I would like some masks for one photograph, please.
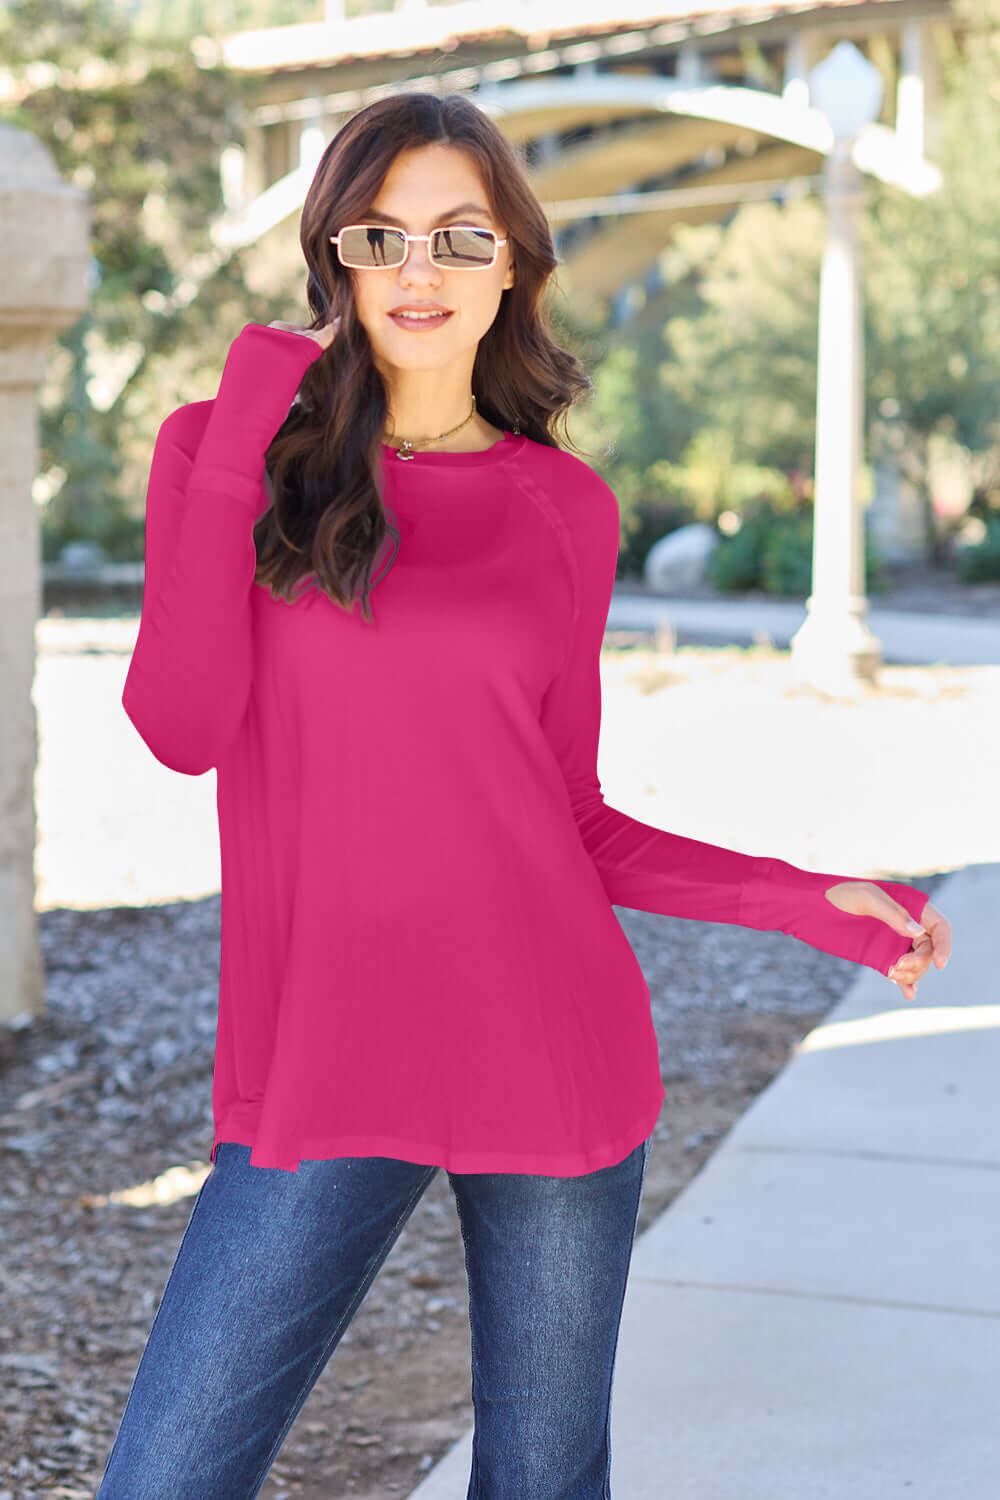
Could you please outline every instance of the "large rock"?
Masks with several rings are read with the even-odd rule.
[[[662,593],[692,587],[704,581],[707,563],[719,540],[715,528],[705,523],[696,522],[682,526],[663,537],[649,550],[644,565],[644,582],[651,589]]]

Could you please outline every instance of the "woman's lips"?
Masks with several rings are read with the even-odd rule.
[[[425,331],[442,326],[452,315],[450,311],[436,313],[429,317],[409,317],[402,313],[392,313],[388,315],[397,327],[405,328],[409,331]]]

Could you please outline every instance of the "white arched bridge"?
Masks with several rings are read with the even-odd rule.
[[[694,5],[658,6],[632,0],[511,0],[507,4],[406,2],[389,11],[346,20],[331,4],[326,21],[242,33],[196,44],[202,66],[225,65],[246,77],[244,144],[225,149],[222,164],[226,212],[213,231],[217,253],[288,237],[322,149],[345,118],[376,98],[408,88],[469,92],[524,152],[533,185],[556,231],[562,288],[599,317],[641,285],[655,286],[673,224],[728,216],[742,198],[781,196],[791,183],[810,185],[832,143],[829,123],[809,102],[808,70],[841,39],[851,39],[878,66],[886,82],[882,119],[861,134],[855,153],[862,168],[921,193],[937,181],[924,153],[932,155],[939,58],[953,43],[954,20],[947,0],[804,0],[749,0],[708,10]]]

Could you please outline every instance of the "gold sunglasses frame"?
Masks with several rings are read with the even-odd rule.
[[[384,266],[351,266],[346,268],[360,270],[397,269],[408,261],[410,241],[428,241],[428,258],[431,264],[442,270],[486,270],[496,264],[500,248],[508,242],[508,237],[499,237],[495,232],[483,226],[458,223],[442,226],[426,234],[410,234],[399,226],[380,224],[359,223],[346,225],[336,234],[328,236],[329,241],[336,246],[339,261],[346,267],[347,263],[340,258],[340,236],[350,229],[371,229],[392,230],[404,237],[404,254],[401,261]],[[494,253],[490,262],[464,267],[442,266],[430,256],[430,241],[433,234],[456,229],[469,229],[481,234],[490,233],[494,240]]]

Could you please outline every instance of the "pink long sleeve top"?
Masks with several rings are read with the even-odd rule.
[[[605,804],[596,769],[601,705],[599,658],[619,549],[619,513],[613,490],[577,456],[509,432],[489,450],[472,453],[418,452],[408,461],[382,446],[383,499],[400,532],[399,553],[371,590],[372,622],[311,587],[290,605],[254,583],[253,521],[268,507],[263,458],[320,346],[305,336],[250,323],[231,344],[216,399],[181,405],[160,425],[147,496],[145,583],[141,622],[122,697],[126,713],[158,761],[189,776],[216,768],[222,875],[219,1011],[212,1093],[215,1140],[248,1144],[254,1165],[295,1171],[302,1159],[379,1154],[464,1172],[509,1171],[571,1176],[618,1162],[652,1131],[664,1098],[648,986],[612,905],[780,932],[885,974],[911,943],[878,919],[841,913],[823,893],[843,878],[686,838],[636,820]],[[919,919],[927,894],[903,883],[877,882]]]

